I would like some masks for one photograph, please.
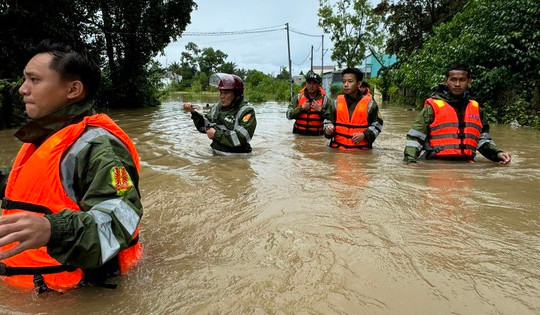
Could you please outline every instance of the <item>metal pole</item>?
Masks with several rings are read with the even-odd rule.
[[[313,71],[313,45],[311,45],[311,69],[310,67],[312,73]]]
[[[322,35],[321,53],[322,57],[321,55],[321,78],[324,73],[324,35]]]
[[[292,77],[292,70],[291,57],[290,48],[289,29],[289,23],[286,23],[287,36],[288,52],[288,61],[289,67],[290,81],[289,79],[290,87],[290,101],[292,101],[293,96]]]

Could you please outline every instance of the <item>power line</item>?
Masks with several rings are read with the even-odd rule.
[[[277,26],[273,26],[260,28],[243,30],[235,31],[210,32],[186,32],[182,33],[182,36],[214,36],[235,35],[239,35],[259,33],[264,33],[280,31],[285,29],[283,26],[279,25]]]
[[[310,37],[316,37],[320,38],[321,36],[322,35],[318,35],[308,34],[292,28],[290,28],[290,31],[297,34]]]
[[[305,59],[300,63],[296,64],[298,63],[293,62],[294,65],[298,66],[303,65],[310,56],[311,54],[311,52],[309,52]]]

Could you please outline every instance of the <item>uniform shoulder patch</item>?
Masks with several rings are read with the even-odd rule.
[[[242,119],[242,120],[244,123],[248,122],[252,115],[250,112],[249,114],[245,115]]]
[[[125,167],[113,166],[110,171],[111,177],[111,182],[112,186],[116,189],[117,195],[121,196],[127,191],[133,187],[133,183]]]

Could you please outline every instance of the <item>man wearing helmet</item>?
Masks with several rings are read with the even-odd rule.
[[[321,77],[317,74],[313,72],[308,72],[305,77],[306,81],[306,85],[298,94],[294,101],[289,107],[286,114],[287,120],[296,119],[293,128],[293,133],[297,134],[318,136],[323,134],[323,123],[324,119],[322,113],[327,108],[331,101],[326,95],[325,91],[321,87]]]
[[[244,88],[242,79],[235,75],[220,73],[211,75],[209,84],[219,89],[220,95],[220,102],[211,108],[210,112],[204,116],[194,110],[190,103],[183,103],[184,110],[191,112],[194,123],[198,131],[205,134],[212,140],[211,147],[216,155],[245,155],[250,153],[252,149],[249,143],[253,136],[256,126],[255,112],[252,106],[247,106],[244,101],[243,94]]]

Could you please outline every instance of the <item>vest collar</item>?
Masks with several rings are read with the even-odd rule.
[[[92,107],[92,102],[79,102],[66,106],[46,116],[30,121],[19,129],[13,136],[26,143],[31,143],[38,146],[42,143],[49,137],[61,129],[71,124],[79,122],[85,117],[95,113]]]

